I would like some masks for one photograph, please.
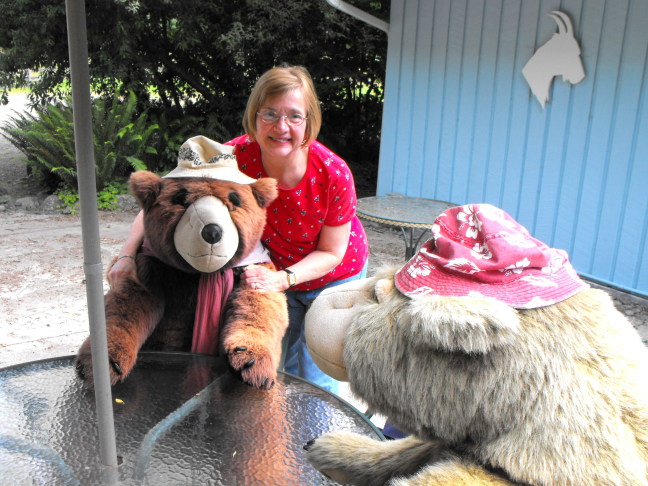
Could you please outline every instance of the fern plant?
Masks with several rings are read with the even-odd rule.
[[[77,190],[77,172],[74,142],[74,133],[71,100],[65,102],[34,108],[31,113],[22,113],[10,118],[9,122],[2,127],[4,137],[24,154],[29,172],[37,182],[50,192],[60,189]],[[131,92],[123,99],[117,95],[111,100],[95,99],[92,108],[96,182],[98,192],[112,182],[122,182],[132,170],[147,169],[143,159],[146,154],[155,154],[156,150],[150,143],[151,138],[158,128],[157,124],[150,124],[147,112],[137,114],[137,97]]]

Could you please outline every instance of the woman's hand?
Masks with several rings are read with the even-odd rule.
[[[273,271],[264,266],[258,265],[248,265],[245,270],[241,275],[241,281],[243,285],[258,291],[264,292],[271,291],[282,291],[288,288],[288,283],[286,273],[283,271]]]
[[[106,276],[111,289],[121,280],[128,278],[135,281],[138,281],[137,274],[137,269],[135,257],[130,255],[122,255],[113,262]]]

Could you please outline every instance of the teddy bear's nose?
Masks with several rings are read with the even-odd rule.
[[[203,228],[201,233],[202,237],[206,242],[210,244],[214,244],[220,241],[222,237],[222,230],[220,226],[212,223],[207,225]]]

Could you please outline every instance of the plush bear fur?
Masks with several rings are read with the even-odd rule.
[[[154,255],[140,250],[136,258],[138,280],[124,279],[108,292],[105,298],[106,321],[112,384],[125,379],[134,366],[140,349],[156,350],[189,351],[191,347],[200,273],[185,261],[178,251],[174,240],[176,227],[186,211],[202,198],[215,198],[223,204],[226,221],[239,235],[222,235],[238,242],[233,255],[219,271],[234,267],[253,250],[260,240],[266,217],[266,206],[277,197],[276,180],[267,178],[261,179],[249,185],[207,178],[162,178],[145,170],[131,175],[130,187],[144,212],[145,237]],[[225,321],[220,330],[220,354],[226,355],[230,365],[246,383],[259,388],[270,388],[274,383],[281,354],[281,341],[288,323],[286,298],[282,292],[259,292],[240,285],[236,277],[234,287],[225,307]],[[77,359],[77,370],[90,386],[93,382],[90,342],[89,337],[80,348]]]
[[[349,433],[329,433],[307,444],[307,457],[315,467],[344,484],[380,486],[481,485],[648,485],[648,352],[635,329],[615,307],[605,291],[587,289],[555,305],[529,310],[515,310],[491,298],[453,297],[406,297],[393,286],[393,271],[383,271],[375,277],[349,287],[344,285],[324,291],[313,305],[306,319],[307,339],[314,359],[326,370],[347,372],[352,391],[409,436],[405,439],[382,442]],[[314,338],[328,333],[334,325],[333,335],[344,336],[342,355],[335,359],[335,347],[322,348]]]

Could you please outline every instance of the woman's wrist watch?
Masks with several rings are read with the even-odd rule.
[[[288,287],[289,289],[296,285],[296,277],[295,273],[288,269],[284,269],[285,274],[286,272]]]

